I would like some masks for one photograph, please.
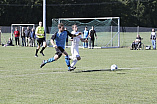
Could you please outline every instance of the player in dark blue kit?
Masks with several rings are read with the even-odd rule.
[[[65,57],[65,61],[68,67],[68,71],[71,71],[75,69],[75,67],[71,67],[70,64],[70,62],[68,54],[64,49],[65,49],[65,45],[67,36],[68,35],[71,37],[75,37],[79,35],[81,35],[81,33],[76,34],[78,35],[72,34],[70,32],[66,31],[64,31],[64,26],[61,22],[58,26],[59,31],[57,32],[53,35],[52,34],[51,41],[51,42],[53,46],[56,50],[56,52],[55,56],[47,60],[43,60],[42,64],[40,66],[41,69],[45,64],[58,60],[62,55],[62,53]],[[56,42],[56,44],[54,43]],[[54,41],[55,39],[55,42]]]

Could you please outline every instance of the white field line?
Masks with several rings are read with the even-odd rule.
[[[54,72],[49,72],[45,73],[47,72],[43,73],[40,73],[28,74],[14,75],[0,75],[0,78],[15,77],[19,77],[30,76],[41,75],[52,74],[63,73],[67,73],[68,71],[63,72],[62,70],[62,72],[60,71],[56,72],[58,71],[52,71]],[[147,69],[157,69],[157,67],[143,67],[139,68],[119,68],[117,69],[128,70],[134,70]],[[0,70],[1,71],[7,71],[5,70]],[[81,70],[84,71],[89,71],[87,70]],[[108,69],[110,69],[109,67]],[[104,68],[104,70],[105,70],[105,69]],[[73,72],[73,71],[72,70],[72,72]]]

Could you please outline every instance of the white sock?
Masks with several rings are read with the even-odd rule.
[[[72,61],[71,67],[75,67],[74,66],[77,62],[79,60],[73,60],[73,63]]]

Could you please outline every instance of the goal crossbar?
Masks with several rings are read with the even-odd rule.
[[[82,20],[95,19],[119,19],[121,17],[99,17],[97,18],[59,18],[59,20]]]

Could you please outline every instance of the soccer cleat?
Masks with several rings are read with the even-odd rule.
[[[73,71],[76,67],[70,67],[71,68],[67,70],[69,71]]]
[[[42,63],[40,66],[41,69],[45,64],[46,64],[44,59]]]
[[[42,53],[44,52],[39,52],[43,55],[41,56],[46,56]]]
[[[38,57],[38,55],[35,55],[35,57]]]

